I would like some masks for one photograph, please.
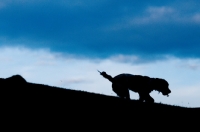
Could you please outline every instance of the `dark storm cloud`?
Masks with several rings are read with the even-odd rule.
[[[82,1],[81,0],[67,1],[62,0],[54,2],[40,1],[32,1],[19,0],[18,2],[10,0],[6,2],[0,2],[0,35],[1,45],[9,45],[22,44],[27,47],[36,48],[46,47],[51,49],[53,51],[58,51],[78,54],[93,57],[105,57],[120,54],[128,55],[133,54],[149,59],[150,58],[158,58],[163,55],[175,55],[179,57],[200,57],[200,52],[198,51],[200,48],[200,5],[198,0],[184,1],[171,1],[171,0],[163,2],[156,0],[150,2],[148,1],[135,2],[130,0],[124,1],[105,0],[97,1],[88,0]]]

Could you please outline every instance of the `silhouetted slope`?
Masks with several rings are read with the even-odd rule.
[[[39,84],[30,83],[25,81],[19,76],[12,76],[14,78],[0,79],[1,86],[1,90],[0,92],[3,99],[1,106],[5,113],[9,111],[9,116],[13,117],[17,116],[17,119],[28,115],[28,119],[39,118],[45,120],[51,120],[53,121],[63,119],[72,123],[75,119],[75,123],[86,123],[87,121],[91,124],[95,125],[100,125],[102,124],[107,125],[114,122],[116,128],[121,126],[126,126],[132,130],[131,126],[138,127],[138,125],[146,124],[154,124],[164,126],[166,121],[170,127],[176,122],[187,123],[187,118],[193,119],[193,117],[197,118],[200,113],[200,108],[187,108],[175,106],[160,104],[156,103],[152,104],[144,103],[140,103],[136,100],[127,101],[121,99],[117,97],[109,96],[81,91],[72,90],[55,87]],[[18,81],[14,80],[17,79]]]

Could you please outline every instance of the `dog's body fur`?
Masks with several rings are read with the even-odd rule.
[[[154,102],[154,100],[149,94],[154,90],[158,90],[156,91],[162,92],[163,95],[167,95],[171,92],[168,87],[169,84],[168,83],[166,80],[158,78],[152,78],[145,76],[138,75],[126,74],[127,73],[120,74],[112,78],[110,75],[106,74],[106,72],[101,72],[101,75],[106,78],[110,81],[112,82],[112,88],[113,90],[119,97],[124,98],[130,100],[129,90],[133,90],[131,91],[136,92],[139,94],[139,101],[144,102],[142,101],[149,102]]]

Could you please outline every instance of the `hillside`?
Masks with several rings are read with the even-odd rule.
[[[11,118],[16,117],[17,119],[26,116],[25,118],[31,119],[34,118],[41,118],[44,120],[61,121],[61,119],[76,123],[84,123],[87,119],[89,123],[95,125],[115,123],[117,127],[127,126],[129,128],[131,124],[138,127],[138,124],[154,124],[161,125],[165,126],[165,121],[169,125],[174,125],[173,123],[178,122],[187,123],[191,123],[191,119],[199,117],[200,112],[200,108],[187,108],[178,106],[174,106],[156,103],[152,104],[145,103],[140,103],[136,100],[127,101],[116,97],[103,95],[95,93],[89,93],[89,92],[73,90],[50,86],[41,84],[37,84],[28,82],[19,75],[17,75],[4,79],[0,79],[1,89],[1,97],[3,97],[3,100],[1,104],[1,108],[5,113],[9,113],[7,118],[9,117]]]

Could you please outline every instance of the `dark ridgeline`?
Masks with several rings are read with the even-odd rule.
[[[163,131],[168,130],[174,130],[173,127],[182,128],[192,122],[197,118],[200,113],[200,108],[188,108],[177,106],[167,105],[159,103],[152,103],[140,102],[137,100],[127,100],[116,97],[81,91],[60,88],[41,84],[36,84],[28,82],[22,77],[19,74],[11,77],[3,79],[0,79],[1,89],[1,110],[2,116],[1,120],[4,122],[8,121],[7,124],[11,125],[19,123],[20,129],[30,125],[29,129],[37,127],[41,123],[43,127],[45,126],[49,128],[61,123],[64,130],[92,130],[120,130],[124,131],[145,130],[159,130]],[[55,128],[59,130],[59,127]]]

